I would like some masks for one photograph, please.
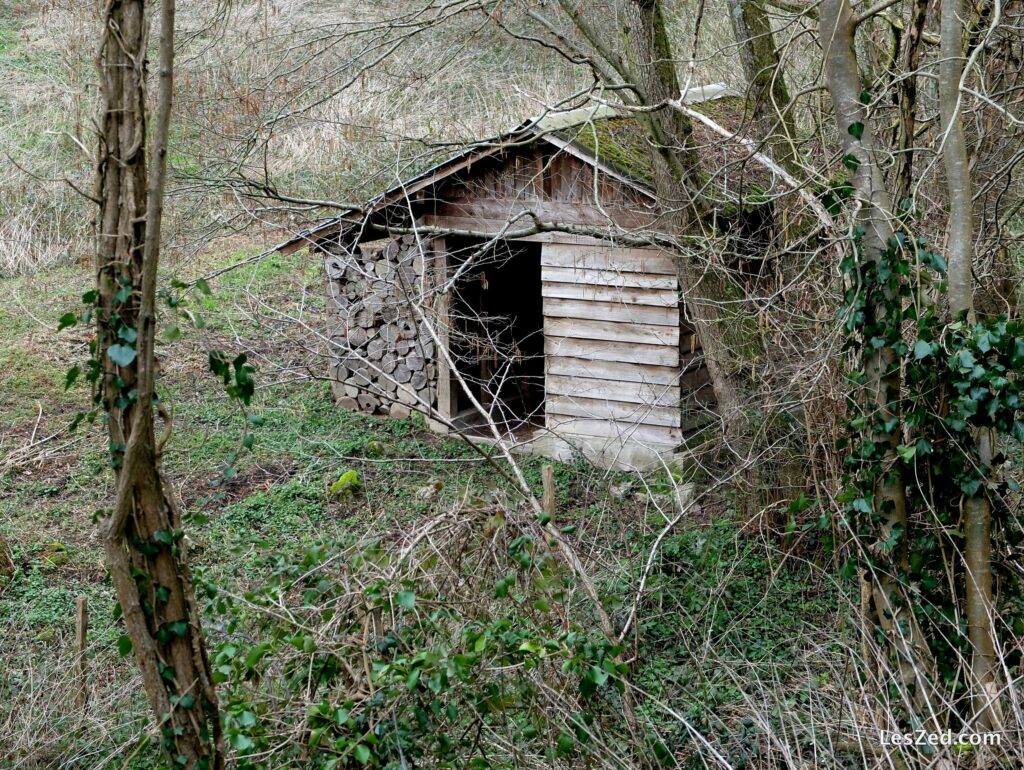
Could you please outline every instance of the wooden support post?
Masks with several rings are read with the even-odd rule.
[[[543,496],[542,503],[544,513],[549,519],[554,520],[556,509],[556,492],[553,466],[545,464],[542,468]]]
[[[76,644],[75,677],[77,684],[76,704],[80,709],[86,705],[88,698],[86,648],[88,628],[88,596],[82,595],[76,599]]]

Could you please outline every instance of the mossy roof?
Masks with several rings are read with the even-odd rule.
[[[626,114],[614,108],[603,106],[598,109],[581,108],[538,121],[534,126],[539,135],[552,134],[583,149],[598,162],[611,167],[638,183],[648,187],[652,184],[654,174],[646,129],[639,114]],[[736,140],[727,139],[698,121],[693,122],[693,141],[704,167],[713,171],[715,193],[725,199],[732,199],[736,187],[771,186],[771,173],[757,163],[748,163],[749,150]],[[692,102],[690,107],[742,138],[749,116],[747,100],[731,92],[725,92]]]

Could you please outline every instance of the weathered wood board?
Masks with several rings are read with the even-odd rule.
[[[546,378],[547,393],[575,397],[579,396],[595,399],[620,401],[638,405],[677,406],[679,402],[679,387],[678,382],[668,385],[661,385],[638,382],[592,379],[584,377],[570,377],[548,374]]]
[[[576,338],[569,336],[558,336],[552,333],[550,328],[545,328],[545,353],[547,357],[556,356],[578,357],[601,361],[646,364],[674,367],[678,366],[680,358],[679,349],[659,344],[638,344],[608,340],[597,340]]]
[[[680,420],[679,410],[674,407],[645,406],[615,401],[607,401],[576,396],[572,397],[548,394],[545,404],[546,411],[551,414],[571,417],[607,419],[609,417],[621,422],[643,422],[647,424],[671,427],[678,427]]]
[[[567,299],[545,295],[544,310],[546,316],[579,319],[585,321],[609,321],[626,323],[631,325],[644,324],[669,327],[678,337],[679,314],[678,307],[653,306],[636,304],[629,304],[613,301],[601,301],[582,299]]]
[[[548,357],[548,374],[572,377],[583,377],[620,382],[628,381],[649,383],[653,385],[668,385],[678,382],[680,374],[679,368],[672,366],[660,366],[638,363],[624,363],[620,361],[607,361],[558,355]]]
[[[549,243],[544,245],[542,266],[609,271],[617,273],[643,273],[651,275],[661,275],[676,276],[676,269],[671,258],[662,251],[655,249],[629,248],[609,246],[595,246],[572,244]]]
[[[643,422],[626,421],[620,422],[609,417],[594,419],[564,416],[553,414],[547,417],[547,427],[564,435],[570,435],[600,439],[612,439],[641,444],[654,450],[667,451],[679,444],[682,440],[682,428],[653,425]]]
[[[677,327],[625,322],[605,321],[552,317],[545,314],[545,332],[551,336],[625,343],[636,343],[648,345],[670,347],[676,350],[678,357],[679,331]]]
[[[626,305],[640,305],[654,307],[665,307],[678,308],[679,298],[671,288],[660,289],[649,287],[629,287],[617,285],[614,279],[614,274],[610,275],[604,271],[587,271],[594,274],[594,281],[590,283],[579,282],[560,282],[545,278],[543,289],[546,297],[566,299],[579,299],[593,301],[613,302]],[[600,283],[600,275],[608,276],[604,282]],[[564,269],[567,273],[583,272]],[[667,278],[665,282],[670,282],[674,279]],[[549,275],[547,270],[544,275]]]

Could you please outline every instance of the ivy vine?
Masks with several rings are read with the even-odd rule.
[[[850,373],[849,418],[845,439],[841,443],[847,475],[841,529],[854,533],[854,556],[843,567],[844,576],[853,577],[862,569],[892,574],[914,599],[912,608],[931,649],[942,685],[958,694],[966,687],[959,661],[970,649],[963,609],[964,584],[962,514],[965,499],[986,496],[991,509],[996,607],[1016,635],[1024,634],[1024,608],[1021,586],[1009,564],[1024,538],[1018,503],[1020,488],[1008,470],[1019,462],[1024,433],[1024,322],[1003,315],[970,323],[963,313],[953,319],[942,310],[947,265],[941,255],[903,233],[897,234],[875,261],[862,258],[862,230],[841,268],[848,281],[841,313],[847,348],[862,362],[870,361],[872,352],[888,349],[893,355],[878,357],[902,376],[900,393],[887,393],[880,404],[867,370],[856,370]],[[880,482],[902,478],[907,502],[907,527],[887,530],[881,503],[874,496]],[[977,452],[977,431],[989,429],[997,434],[996,450],[989,464]],[[1014,664],[1021,657],[1007,645],[1006,653]],[[893,453],[892,436],[898,439]]]

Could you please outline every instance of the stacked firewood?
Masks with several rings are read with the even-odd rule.
[[[364,412],[408,416],[411,406],[435,405],[437,373],[435,358],[436,346],[422,315],[429,309],[429,271],[425,271],[424,253],[429,254],[429,245],[417,241],[414,235],[405,235],[388,242],[383,248],[370,245],[338,245],[325,257],[328,285],[328,316],[331,327],[332,362],[331,377],[333,391],[339,406]]]

